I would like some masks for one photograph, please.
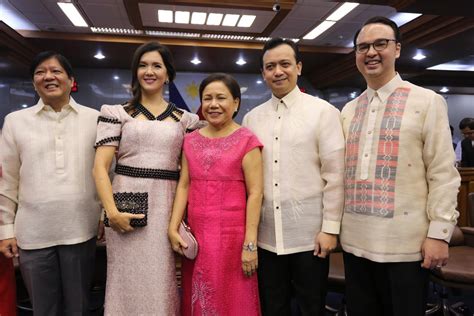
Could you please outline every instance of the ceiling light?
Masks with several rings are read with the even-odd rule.
[[[426,58],[426,56],[419,52],[414,56],[413,55],[412,59],[417,60],[422,60]]]
[[[177,32],[158,31],[148,30],[144,32],[146,35],[155,36],[174,37],[180,37],[185,38],[187,37],[192,38],[196,38],[200,37],[200,34],[198,33]]]
[[[8,2],[4,1],[0,1],[0,20],[5,23],[13,29],[18,30],[38,30],[38,28],[28,20]]]
[[[256,83],[258,84],[262,84],[263,83],[262,80],[257,80]]]
[[[106,33],[125,34],[129,34],[136,35],[143,34],[143,31],[141,30],[130,29],[116,28],[95,27],[94,27],[90,27],[90,30],[94,33]]]
[[[258,41],[267,41],[273,38],[270,37],[256,37],[255,40]]]
[[[158,21],[161,23],[172,23],[173,21],[173,11],[169,10],[158,10]]]
[[[439,91],[439,92],[444,93],[450,92],[448,91],[450,90],[446,87],[442,87]]]
[[[449,71],[474,71],[474,67],[468,64],[447,63],[446,63],[437,65],[427,68],[427,70]]]
[[[256,18],[256,16],[254,15],[242,15],[242,16],[239,21],[237,26],[240,27],[251,27],[253,23]]]
[[[198,57],[194,57],[190,62],[195,65],[197,65],[201,63],[200,59]]]
[[[357,92],[353,91],[355,92],[351,92],[349,95],[351,99],[352,99],[356,98],[357,94]]]
[[[21,106],[22,108],[26,108],[29,106],[26,104],[22,104]]]
[[[254,39],[253,36],[238,35],[226,34],[202,34],[202,38],[216,39],[221,40],[240,40],[244,41],[246,40],[250,40]]]
[[[350,12],[360,4],[358,3],[346,2],[334,11],[330,16],[326,18],[326,20],[331,21],[338,21],[348,14]]]
[[[395,14],[390,17],[389,18],[396,23],[398,27],[400,27],[405,24],[421,16],[421,14],[415,13],[405,13],[401,12]]]
[[[74,26],[81,27],[88,27],[87,23],[82,16],[73,3],[69,2],[70,3],[62,2],[57,2],[58,5],[66,16],[67,16]]]
[[[175,14],[175,23],[182,24],[189,24],[190,16],[190,12],[188,11],[176,11]]]
[[[115,80],[119,80],[121,78],[117,75],[114,75],[113,79]]]
[[[191,24],[204,25],[206,20],[207,14],[208,13],[200,12],[193,12],[192,15],[191,20]]]
[[[323,33],[328,29],[332,27],[336,22],[332,21],[323,21],[311,31],[302,38],[308,40],[312,40],[314,39]]]
[[[210,13],[207,20],[207,25],[220,25],[223,17],[223,14],[217,13]]]
[[[246,64],[247,63],[241,56],[236,62],[237,65],[241,66]]]
[[[105,58],[105,57],[100,51],[98,52],[94,55],[95,58],[101,60]]]
[[[222,23],[223,26],[227,26],[234,27],[236,26],[239,19],[240,15],[236,14],[226,14]]]

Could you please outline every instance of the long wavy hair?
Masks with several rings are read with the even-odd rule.
[[[156,51],[160,54],[163,60],[167,73],[169,82],[172,82],[175,78],[176,72],[172,55],[169,49],[165,46],[156,41],[143,44],[137,48],[133,56],[131,67],[132,75],[131,87],[132,89],[132,97],[125,105],[125,110],[128,112],[134,110],[136,106],[140,101],[142,94],[141,87],[137,76],[137,72],[141,59],[144,54],[149,52]]]

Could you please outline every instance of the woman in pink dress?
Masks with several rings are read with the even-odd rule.
[[[187,218],[199,245],[199,252],[194,262],[183,258],[183,288],[182,315],[220,315],[224,316],[241,315],[260,315],[256,270],[258,265],[256,242],[262,197],[263,178],[261,150],[262,146],[254,134],[233,121],[240,105],[240,86],[229,74],[212,74],[202,81],[199,89],[203,115],[209,124],[202,129],[197,130],[185,136],[182,159],[181,172],[168,233],[172,248],[177,252],[183,254],[183,248],[188,247],[178,233],[178,227],[184,215],[187,205]]]

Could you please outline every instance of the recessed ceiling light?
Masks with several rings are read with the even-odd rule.
[[[246,40],[250,40],[255,39],[251,36],[240,35],[224,34],[202,34],[202,38],[206,38],[224,40],[240,40],[244,41]]]
[[[22,104],[21,106],[22,108],[26,108],[29,106],[26,104]]]
[[[234,27],[236,26],[239,19],[240,15],[236,14],[226,14],[222,23],[223,26],[227,26]]]
[[[192,15],[191,20],[191,24],[204,25],[206,20],[207,14],[208,13],[200,12],[193,12]]]
[[[121,78],[117,75],[114,75],[113,79],[115,80],[119,80]]]
[[[217,13],[210,13],[208,16],[207,23],[205,24],[210,25],[220,25],[223,17],[223,14]]]
[[[447,63],[437,65],[427,68],[427,70],[449,71],[474,71],[474,67],[471,66],[473,65],[460,63],[453,62],[449,62]]]
[[[169,10],[158,10],[158,21],[162,23],[172,23],[173,21],[173,11]]]
[[[320,35],[333,26],[336,22],[332,21],[323,21],[311,31],[302,38],[308,40],[312,40],[314,39]]]
[[[421,16],[421,14],[415,13],[408,13],[400,12],[395,14],[390,17],[389,18],[396,23],[398,27],[400,27],[405,24]]]
[[[257,80],[256,83],[258,84],[262,84],[263,83],[262,80]]]
[[[146,29],[145,34],[152,36],[174,37],[182,37],[187,38],[185,37],[192,38],[196,38],[200,37],[200,34],[198,33],[177,32],[157,31],[151,30],[147,30]]]
[[[449,92],[449,89],[446,87],[442,87],[439,91],[439,92],[444,93]]]
[[[412,59],[417,60],[422,60],[426,58],[426,56],[419,52],[414,56],[413,55]]]
[[[100,60],[105,58],[105,54],[104,56],[100,51],[98,52],[94,55],[95,58]]]
[[[337,9],[329,16],[326,19],[326,20],[331,21],[338,21],[348,14],[350,12],[360,4],[358,3],[356,3],[346,2]]]
[[[197,65],[201,63],[200,59],[198,57],[194,57],[190,62],[194,64],[195,65]]]
[[[108,33],[123,34],[127,34],[136,35],[143,34],[143,31],[141,30],[130,29],[116,28],[95,27],[94,27],[90,27],[90,30],[94,33]]]
[[[175,14],[175,23],[182,24],[189,24],[190,16],[190,12],[188,11],[176,11]]]
[[[237,26],[240,27],[251,27],[253,23],[256,18],[256,16],[254,15],[242,15],[242,16],[239,21]]]
[[[236,62],[237,65],[241,66],[246,64],[247,63],[241,56]]]
[[[88,27],[88,25],[80,13],[72,2],[57,2],[58,5],[63,12],[73,24],[74,26],[81,27]]]

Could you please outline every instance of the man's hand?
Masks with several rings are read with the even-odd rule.
[[[421,248],[422,253],[423,261],[421,265],[423,268],[428,269],[440,268],[446,265],[448,260],[449,254],[449,247],[448,243],[443,240],[434,239],[432,238],[426,238],[422,245],[422,250]]]
[[[326,258],[329,254],[331,252],[336,248],[337,244],[337,235],[325,233],[326,232],[319,232],[316,237],[315,240],[315,245],[314,256],[317,256],[321,258]]]
[[[0,243],[0,252],[7,258],[9,258],[18,257],[19,255],[16,238],[12,238],[10,239],[1,240]]]

